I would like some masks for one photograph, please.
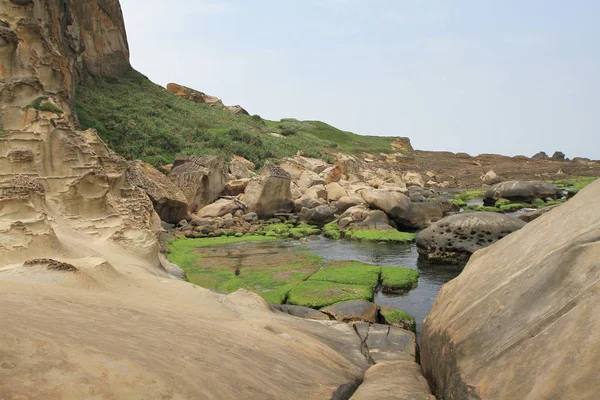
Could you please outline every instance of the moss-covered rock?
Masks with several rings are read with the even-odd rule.
[[[412,233],[402,232],[392,228],[387,230],[367,229],[355,229],[344,232],[344,236],[353,240],[377,242],[396,243],[409,243],[415,241],[416,235]]]
[[[356,261],[335,261],[327,264],[307,280],[312,281],[324,281],[348,284],[365,285],[374,288],[379,284],[381,267]]]
[[[374,295],[374,291],[372,287],[361,285],[354,285],[331,282],[311,280],[297,284],[288,292],[287,304],[299,305],[314,308],[320,308],[344,301],[355,300],[360,300],[373,301]]]
[[[385,306],[380,306],[379,312],[383,320],[386,324],[398,327],[409,331],[416,332],[416,323],[415,318],[411,315],[399,309]]]
[[[323,228],[323,235],[328,238],[337,240],[341,238],[342,236],[341,232],[338,225],[337,221],[333,221],[333,222],[326,224]]]
[[[381,268],[381,283],[383,292],[390,293],[405,293],[411,290],[417,286],[418,279],[420,275],[418,271],[409,268],[399,267],[389,267],[385,266]]]

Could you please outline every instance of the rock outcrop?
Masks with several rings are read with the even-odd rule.
[[[209,156],[199,157],[193,156],[191,157],[179,157],[176,159],[172,169],[168,176],[173,182],[183,193],[188,201],[188,208],[189,212],[193,213],[210,204],[216,200],[224,191],[227,181],[227,169],[225,163],[219,157],[213,156]]]
[[[424,372],[439,399],[595,399],[600,388],[600,382],[597,378],[597,367],[600,363],[600,315],[597,308],[600,303],[600,215],[596,202],[600,194],[600,182],[595,182],[566,203],[528,224],[520,230],[474,255],[459,277],[444,285],[423,325],[421,341],[421,358]]]
[[[525,226],[525,222],[516,218],[492,212],[466,212],[445,217],[419,233],[417,237],[417,246],[419,254],[432,261],[451,263],[468,261],[474,252],[490,245]]]
[[[563,196],[561,190],[551,183],[531,181],[506,181],[493,186],[484,194],[484,205],[493,206],[500,199],[506,199],[516,203],[524,202],[531,203],[536,199],[540,199],[544,200],[548,198],[555,200]]]
[[[250,115],[245,109],[238,105],[232,106],[225,106],[221,99],[193,89],[174,83],[169,83],[167,86],[167,90],[179,97],[201,104],[204,104],[226,110],[236,115],[240,114],[245,115]]]
[[[291,177],[285,170],[273,164],[267,163],[264,166],[258,178],[249,183],[242,199],[247,206],[250,212],[255,212],[260,218],[268,218],[279,212],[292,212],[296,206],[292,200],[291,189]]]

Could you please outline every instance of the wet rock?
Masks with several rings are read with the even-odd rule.
[[[517,218],[527,223],[531,222],[552,210],[560,206],[560,204],[550,206],[546,207],[529,212],[528,213],[519,215]]]
[[[518,230],[525,226],[524,222],[516,218],[493,212],[473,212],[452,215],[444,218],[419,233],[417,237],[417,246],[419,254],[432,261],[455,263],[467,261],[474,252],[490,245],[513,232]]]
[[[363,341],[363,343],[369,354],[371,359],[376,363],[387,361],[398,361],[403,360],[415,362],[416,356],[416,337],[414,333],[389,325],[375,324],[371,324],[364,322],[359,322],[355,324],[355,329]]]
[[[272,307],[277,310],[300,318],[316,320],[331,320],[331,318],[326,314],[320,311],[311,308],[300,306],[291,305],[283,304],[273,304]]]
[[[353,322],[357,322],[359,321],[373,323],[377,322],[377,316],[378,314],[377,305],[371,302],[363,301],[348,301],[346,302],[338,303],[321,309],[320,311],[332,317],[336,320],[348,323]]]
[[[370,368],[365,374],[364,381],[350,399],[353,400],[433,400],[437,399],[432,395],[427,381],[422,374],[420,365],[412,361],[394,361],[378,363]]]

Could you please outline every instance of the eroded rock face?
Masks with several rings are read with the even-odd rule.
[[[178,157],[175,162],[171,171],[168,176],[173,182],[183,193],[188,201],[188,208],[189,212],[193,213],[210,204],[216,200],[224,191],[227,181],[227,169],[225,164],[219,157],[213,156],[209,156],[199,157],[193,156],[191,157]]]
[[[75,85],[85,79],[88,73],[119,74],[129,69],[129,54],[119,3],[115,0],[100,0],[81,2],[67,0],[60,3],[40,0],[31,2],[15,1],[0,3],[0,14],[3,22],[0,27],[0,127],[3,131],[0,140],[0,246],[3,255],[0,265],[22,261],[39,254],[49,257],[79,256],[79,246],[72,242],[84,241],[87,248],[81,254],[104,254],[110,246],[115,252],[126,251],[157,264],[157,233],[159,222],[150,200],[142,190],[135,186],[127,174],[128,164],[105,146],[94,131],[75,131],[76,118],[71,107]]]
[[[417,246],[419,254],[430,260],[440,262],[466,262],[474,252],[490,245],[525,226],[525,222],[513,217],[491,212],[473,212],[452,215],[444,218],[419,233],[417,237]]]
[[[222,101],[217,97],[208,95],[202,92],[174,83],[169,83],[167,86],[167,90],[179,97],[201,104],[205,104],[216,107],[221,108],[225,107]]]
[[[255,212],[260,218],[267,218],[271,217],[278,212],[292,212],[296,206],[292,200],[291,187],[291,176],[283,169],[273,164],[267,163],[263,168],[258,178],[249,183],[242,199],[247,206],[250,212]]]
[[[421,342],[421,359],[424,372],[439,399],[572,399],[594,399],[600,389],[600,382],[597,378],[597,367],[600,363],[600,314],[597,309],[600,302],[600,214],[596,202],[600,194],[600,182],[595,182],[566,203],[528,224],[520,230],[474,255],[460,276],[443,286],[428,317],[424,321]]]

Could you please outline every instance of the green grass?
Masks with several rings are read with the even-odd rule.
[[[333,221],[333,222],[326,224],[323,228],[323,235],[328,238],[337,240],[341,238],[342,236],[337,221]]]
[[[561,189],[565,190],[569,190],[578,191],[584,188],[588,185],[595,181],[599,177],[573,177],[569,178],[563,179],[548,181],[554,184]]]
[[[391,138],[363,136],[339,130],[322,122],[312,121],[299,121],[288,119],[277,122],[244,115],[234,115],[228,111],[182,99],[153,83],[140,73],[133,70],[121,78],[97,76],[93,81],[78,87],[75,99],[76,110],[83,129],[95,128],[101,137],[114,151],[128,159],[141,159],[155,166],[172,163],[176,155],[217,155],[228,161],[234,154],[247,158],[259,167],[266,161],[292,156],[301,150],[306,156],[328,159],[330,151],[363,152],[392,152]],[[274,137],[266,133],[283,133],[286,137]]]
[[[287,303],[290,304],[314,308],[320,308],[344,301],[357,300],[373,301],[374,295],[374,289],[368,286],[343,284],[333,282],[319,281],[313,281],[309,280],[298,284],[291,289],[288,294]]]
[[[420,275],[418,271],[409,268],[401,267],[391,267],[385,266],[381,268],[381,283],[384,292],[391,293],[404,293],[411,290],[416,286]]]
[[[457,205],[457,206],[462,208],[467,207],[468,204],[464,200],[460,199],[454,199],[453,201],[452,199],[452,204]]]
[[[360,229],[356,230],[351,230],[344,233],[345,236],[353,240],[392,243],[408,243],[414,241],[416,237],[414,233],[401,232],[395,229],[384,230],[370,229]]]
[[[395,326],[414,332],[416,332],[416,323],[415,318],[411,315],[407,313],[402,310],[390,307],[381,306],[380,310],[380,314],[383,318],[387,324]]]
[[[478,211],[497,212],[499,213],[502,212],[499,208],[491,206],[484,206],[470,205],[466,207],[469,210]]]
[[[381,267],[363,263],[356,261],[335,261],[327,264],[321,269],[309,278],[309,281],[324,281],[368,286],[374,288],[377,286],[380,278]]]
[[[39,111],[43,111],[52,112],[58,115],[63,114],[63,111],[53,104],[48,101],[50,99],[46,96],[39,97],[30,104],[25,107],[25,110],[32,108]]]
[[[0,129],[0,138],[3,138],[8,136],[9,132],[3,129]]]
[[[267,237],[283,239],[290,238],[298,239],[314,235],[318,235],[322,232],[318,227],[311,225],[305,224],[303,223],[297,226],[289,223],[278,223],[265,226],[262,230],[261,233],[267,236]]]
[[[464,201],[465,202],[471,200],[478,199],[482,199],[485,194],[487,190],[485,189],[470,189],[458,194],[457,198]]]
[[[507,203],[509,204],[500,205],[498,208],[503,212],[514,212],[521,209],[526,208],[531,208],[533,204],[521,203]]]

